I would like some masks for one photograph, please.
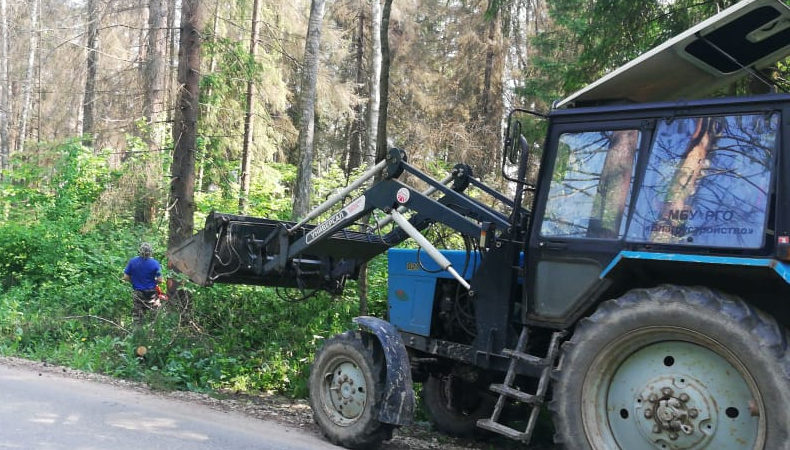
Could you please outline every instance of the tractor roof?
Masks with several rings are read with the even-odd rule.
[[[771,65],[790,55],[790,8],[780,0],[744,0],[680,34],[638,57],[557,103],[555,107],[562,107],[616,102],[627,103],[702,98],[724,85],[755,71]]]

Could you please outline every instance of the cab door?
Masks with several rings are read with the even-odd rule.
[[[642,147],[648,144],[652,121],[632,121],[555,125],[550,132],[535,211],[535,217],[528,250],[528,321],[557,322],[561,326],[573,311],[594,291],[606,288],[598,276],[624,246],[626,222],[633,195],[635,176]]]

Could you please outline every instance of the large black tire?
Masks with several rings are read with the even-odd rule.
[[[384,357],[374,338],[366,334],[356,332],[345,332],[328,340],[316,355],[309,378],[310,402],[315,420],[324,434],[332,443],[354,449],[361,448],[376,448],[383,440],[391,438],[393,425],[378,422],[386,375]]]
[[[451,375],[435,375],[431,374],[423,385],[422,394],[423,403],[429,418],[437,430],[452,436],[469,437],[482,430],[476,427],[477,420],[491,416],[494,404],[493,398],[480,391],[478,387],[462,380],[458,377]]]
[[[569,449],[642,449],[725,448],[788,449],[790,445],[790,360],[786,331],[774,319],[735,297],[705,288],[664,285],[650,289],[633,290],[618,299],[604,302],[592,316],[580,321],[571,340],[564,344],[551,405],[556,429],[555,441]]]

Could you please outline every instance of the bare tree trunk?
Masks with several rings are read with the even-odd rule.
[[[483,74],[483,91],[480,97],[478,109],[480,116],[487,122],[491,123],[490,116],[493,110],[492,101],[496,97],[494,85],[497,79],[495,67],[497,60],[502,58],[499,54],[502,50],[500,29],[502,25],[502,11],[503,5],[494,5],[495,0],[489,0],[488,5],[488,10],[491,15],[488,20],[488,28],[486,32],[486,57],[485,68]]]
[[[168,242],[168,248],[173,249],[184,240],[192,235],[194,226],[194,209],[195,153],[197,141],[197,124],[199,109],[199,91],[201,52],[201,32],[203,28],[202,15],[200,10],[201,0],[182,0],[178,66],[178,93],[173,128],[174,149],[171,170],[171,183],[169,205],[170,214]],[[178,283],[173,279],[168,279],[168,294],[184,309],[188,309],[188,297],[185,292],[178,291]]]
[[[97,46],[99,18],[96,4],[98,0],[88,0],[87,7],[88,24],[86,45],[87,51],[86,65],[87,65],[85,88],[83,99],[83,121],[82,132],[84,145],[89,147],[93,145],[95,88],[98,58]]]
[[[211,38],[215,43],[217,39],[217,31],[219,27],[219,5],[222,0],[216,0],[214,11],[213,15],[212,32]],[[209,73],[213,73],[216,69],[216,52],[211,52],[210,56],[209,65]],[[212,92],[210,86],[208,92]],[[258,14],[255,10],[253,14]]]
[[[162,113],[164,99],[165,61],[166,43],[165,22],[167,13],[162,0],[148,0],[147,17],[146,21],[148,25],[147,34],[141,34],[140,63],[144,88],[143,99],[143,113],[147,126],[143,133],[144,138],[149,150],[154,152],[158,151],[163,140]],[[143,161],[142,174],[136,178],[137,182],[135,189],[135,222],[140,223],[150,224],[155,216],[159,189],[158,182],[161,178],[162,170],[156,158],[150,158]]]
[[[197,172],[196,189],[205,193],[204,179],[206,155],[204,150],[197,157]],[[220,0],[216,0],[214,8],[211,38],[216,43],[217,36],[217,32],[219,25],[219,10]],[[212,51],[210,54],[209,65],[209,73],[212,74],[216,71],[216,51]],[[210,84],[207,90],[206,97],[211,98],[212,94],[212,87]]]
[[[381,17],[380,36],[381,67],[380,72],[380,111],[377,119],[376,150],[375,161],[380,161],[386,157],[387,149],[387,120],[390,62],[389,33],[389,24],[392,0],[385,0]],[[368,282],[368,262],[361,265],[359,274],[358,283],[360,302],[360,315],[367,315],[369,311],[368,304],[369,283]]]
[[[502,74],[504,70],[504,60],[501,27],[502,9],[504,5],[496,4],[494,0],[489,0],[487,16],[490,14],[486,34],[486,51],[483,87],[475,114],[483,127],[485,135],[486,147],[484,151],[494,157],[482,157],[484,171],[489,172],[495,170],[501,158],[499,152],[502,147],[501,139],[502,111],[501,94],[502,90]]]
[[[3,172],[7,171],[10,167],[10,158],[9,131],[8,114],[10,110],[9,96],[8,57],[8,44],[7,0],[0,0],[0,172],[0,180],[3,180]]]
[[[377,137],[377,147],[376,162],[385,158],[387,153],[387,132],[389,80],[390,67],[391,59],[389,41],[389,25],[392,0],[385,0],[383,10],[381,28],[381,53],[382,57],[380,91],[380,109],[378,118]]]
[[[241,182],[239,201],[239,210],[242,215],[246,211],[250,187],[250,173],[253,119],[253,115],[255,104],[254,89],[255,87],[253,74],[249,74],[249,78],[247,82],[246,105],[246,110],[244,122],[244,136],[242,153]],[[254,0],[253,5],[252,28],[250,43],[250,60],[255,61],[257,53],[257,44],[259,33],[259,0]]]
[[[380,88],[382,65],[381,42],[382,16],[382,10],[380,0],[372,0],[371,17],[371,42],[372,46],[371,51],[370,84],[368,108],[368,136],[366,152],[364,160],[368,167],[376,163],[376,150],[378,123],[380,111]]]
[[[172,249],[185,239],[191,236],[194,226],[194,191],[195,153],[197,134],[198,105],[200,69],[202,17],[200,13],[200,0],[182,0],[181,32],[179,46],[178,83],[179,87],[173,134],[174,147],[173,162],[171,169],[170,210],[169,235],[168,247]]]
[[[362,161],[363,133],[364,128],[363,109],[361,101],[354,106],[354,118],[351,127],[349,149],[349,156],[346,173],[349,174],[360,165]],[[358,20],[358,25],[355,38],[356,55],[355,62],[356,66],[355,89],[356,94],[361,98],[364,84],[363,72],[364,36],[364,10],[360,8]]]
[[[314,121],[316,89],[318,70],[321,27],[324,13],[325,0],[312,0],[307,32],[300,93],[300,125],[298,142],[300,154],[295,191],[295,196],[293,208],[293,218],[303,218],[309,210],[310,202],[312,168],[314,147]]]
[[[143,111],[147,122],[152,128],[152,139],[154,146],[158,147],[161,142],[157,139],[159,135],[154,130],[160,120],[159,115],[162,110],[164,91],[165,63],[165,48],[166,38],[165,29],[166,11],[163,4],[163,0],[149,0],[149,13],[148,22],[149,28],[147,40],[148,48],[148,55],[145,74],[146,92],[144,98]]]
[[[497,50],[497,44],[496,39],[500,21],[501,14],[498,6],[493,5],[494,0],[489,0],[488,10],[493,14],[488,20],[488,24],[486,42],[486,57],[485,61],[483,89],[479,102],[479,113],[481,118],[487,120],[490,112],[492,92],[492,82],[494,75],[494,62]]]
[[[147,36],[149,36],[150,28],[146,28],[146,26],[141,26],[138,31],[138,36],[137,43],[138,51],[137,58],[135,62],[143,80],[143,84],[145,85],[146,72],[149,59],[149,44]],[[146,5],[142,7],[145,1],[141,1],[141,23],[147,25],[149,24],[150,12],[150,5]],[[145,103],[145,99],[143,96],[143,104]]]
[[[38,45],[38,28],[39,6],[39,0],[30,0],[31,5],[30,29],[31,27],[29,42],[28,62],[23,87],[22,111],[20,116],[19,125],[19,135],[17,141],[17,151],[21,153],[24,151],[24,144],[27,132],[28,121],[31,105],[31,98],[33,78],[35,66],[35,57]]]
[[[177,9],[176,4],[176,0],[168,0],[167,8],[168,8],[167,14],[168,46],[168,64],[166,78],[168,98],[167,101],[168,106],[166,119],[168,123],[172,123],[173,119],[173,107],[174,103],[173,98],[174,72],[173,68],[175,64],[176,51],[175,46],[175,37],[176,33],[175,22],[176,13]]]

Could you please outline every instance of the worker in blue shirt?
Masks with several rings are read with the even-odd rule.
[[[144,242],[139,246],[139,255],[131,259],[128,263],[124,271],[123,280],[131,282],[133,289],[133,306],[132,313],[134,322],[140,325],[146,312],[159,307],[159,301],[156,288],[158,283],[164,282],[163,280],[160,263],[152,257],[153,251],[151,244]]]

